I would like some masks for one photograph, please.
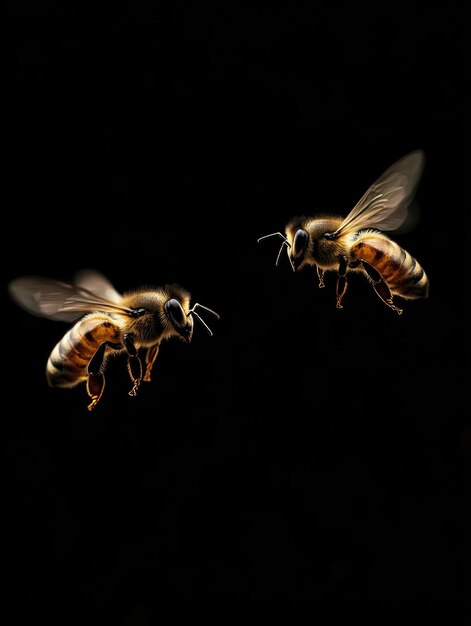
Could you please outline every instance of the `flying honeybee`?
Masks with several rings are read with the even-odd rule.
[[[257,241],[278,235],[283,240],[276,261],[278,266],[282,251],[285,246],[294,272],[306,266],[316,266],[320,287],[324,287],[324,271],[337,271],[336,298],[336,308],[342,308],[342,301],[347,289],[347,274],[351,271],[360,271],[365,275],[380,298],[394,311],[401,315],[403,310],[394,303],[393,296],[411,300],[429,297],[429,280],[423,268],[415,258],[382,231],[395,231],[405,222],[424,164],[424,154],[421,149],[408,154],[389,167],[367,190],[363,196],[345,218],[335,215],[324,214],[311,217],[301,216],[295,217],[288,222],[284,234],[278,232],[260,237]]]
[[[198,303],[190,307],[190,294],[179,285],[173,284],[155,288],[141,288],[122,294],[118,293],[106,277],[94,270],[81,270],[70,283],[37,276],[26,276],[15,279],[9,283],[9,293],[14,301],[31,314],[55,320],[75,322],[53,349],[46,364],[46,378],[51,387],[71,388],[84,382],[90,399],[89,410],[94,409],[102,396],[105,385],[105,370],[108,359],[111,355],[124,353],[127,357],[127,367],[132,385],[129,395],[135,396],[141,381],[150,381],[152,368],[163,340],[176,337],[189,343],[192,339],[194,318],[198,319],[212,336],[212,332],[196,310],[201,309],[219,318],[216,312]],[[140,355],[140,348],[145,353],[143,366]]]

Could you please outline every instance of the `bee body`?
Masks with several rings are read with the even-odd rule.
[[[408,299],[427,298],[429,293],[429,280],[420,263],[407,251],[382,231],[394,231],[404,223],[420,175],[423,168],[424,156],[422,151],[418,150],[407,155],[388,168],[368,190],[345,218],[333,215],[299,216],[292,218],[288,223],[283,234],[279,232],[261,237],[257,241],[277,235],[283,240],[276,262],[277,266],[284,246],[293,270],[298,271],[305,267],[311,266],[316,268],[320,287],[324,287],[324,272],[329,271],[337,272],[336,307],[342,308],[342,302],[348,286],[347,275],[351,272],[362,272],[372,284],[375,291],[390,308],[399,314],[403,311],[393,302],[393,296]]]
[[[78,272],[73,283],[64,283],[56,280],[35,276],[21,277],[12,281],[9,286],[10,295],[15,302],[30,313],[51,319],[75,322],[53,348],[46,365],[46,379],[51,387],[71,388],[85,381],[88,394],[91,399],[88,409],[92,410],[98,403],[103,393],[108,360],[111,355],[125,354],[127,358],[127,370],[133,386],[129,394],[134,396],[142,381],[150,381],[152,368],[159,351],[161,342],[174,337],[190,343],[193,334],[194,316],[202,323],[211,335],[211,330],[196,311],[198,306],[219,318],[217,313],[197,303],[190,308],[190,294],[180,286],[174,284],[152,289],[138,289],[123,295],[117,292],[108,280],[101,274],[93,270]],[[144,365],[141,360],[141,351],[144,355]]]
[[[53,349],[46,364],[46,375],[49,386],[54,387],[71,388],[86,380],[88,376],[87,368],[90,361],[102,343],[107,342],[122,345],[122,350],[126,349],[122,343],[122,334],[120,326],[108,314],[100,313],[91,313],[75,324],[60,340]]]
[[[429,289],[429,280],[422,267],[414,257],[397,243],[388,237],[384,233],[371,231],[363,231],[358,234],[355,242],[350,249],[349,261],[351,265],[361,262],[363,267],[367,264],[376,270],[393,295],[408,299],[427,298]]]

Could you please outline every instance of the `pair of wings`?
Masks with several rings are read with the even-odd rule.
[[[391,166],[372,184],[333,234],[334,238],[350,234],[366,228],[373,228],[386,231],[394,231],[403,225],[408,215],[408,209],[413,197],[424,166],[425,157],[423,150],[416,150],[403,157]]]
[[[9,283],[8,287],[11,298],[22,308],[34,315],[55,320],[72,322],[77,320],[85,314],[94,311],[127,314],[131,314],[131,309],[122,305],[123,296],[118,292],[104,275],[95,270],[87,269],[77,273],[71,283],[64,282],[40,276],[26,276],[15,279]]]

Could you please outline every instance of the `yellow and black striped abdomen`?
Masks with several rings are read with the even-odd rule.
[[[59,387],[72,387],[87,379],[87,365],[103,341],[121,344],[121,331],[119,325],[108,315],[104,313],[91,313],[75,324],[55,346],[48,360],[46,368],[46,374],[49,385]]]
[[[359,234],[350,251],[350,262],[361,260],[367,263],[375,269],[389,288],[392,294],[408,299],[427,298],[429,290],[429,280],[424,270],[417,260],[394,241],[382,233],[368,231]]]

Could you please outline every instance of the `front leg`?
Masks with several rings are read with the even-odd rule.
[[[143,380],[150,383],[151,377],[151,372],[155,361],[159,352],[160,343],[158,343],[147,349],[145,361],[145,372]]]
[[[133,383],[133,387],[129,393],[130,396],[135,396],[138,388],[142,380],[142,364],[137,352],[132,335],[128,334],[124,334],[123,338],[123,342],[128,354],[128,360],[127,367],[130,378]]]

